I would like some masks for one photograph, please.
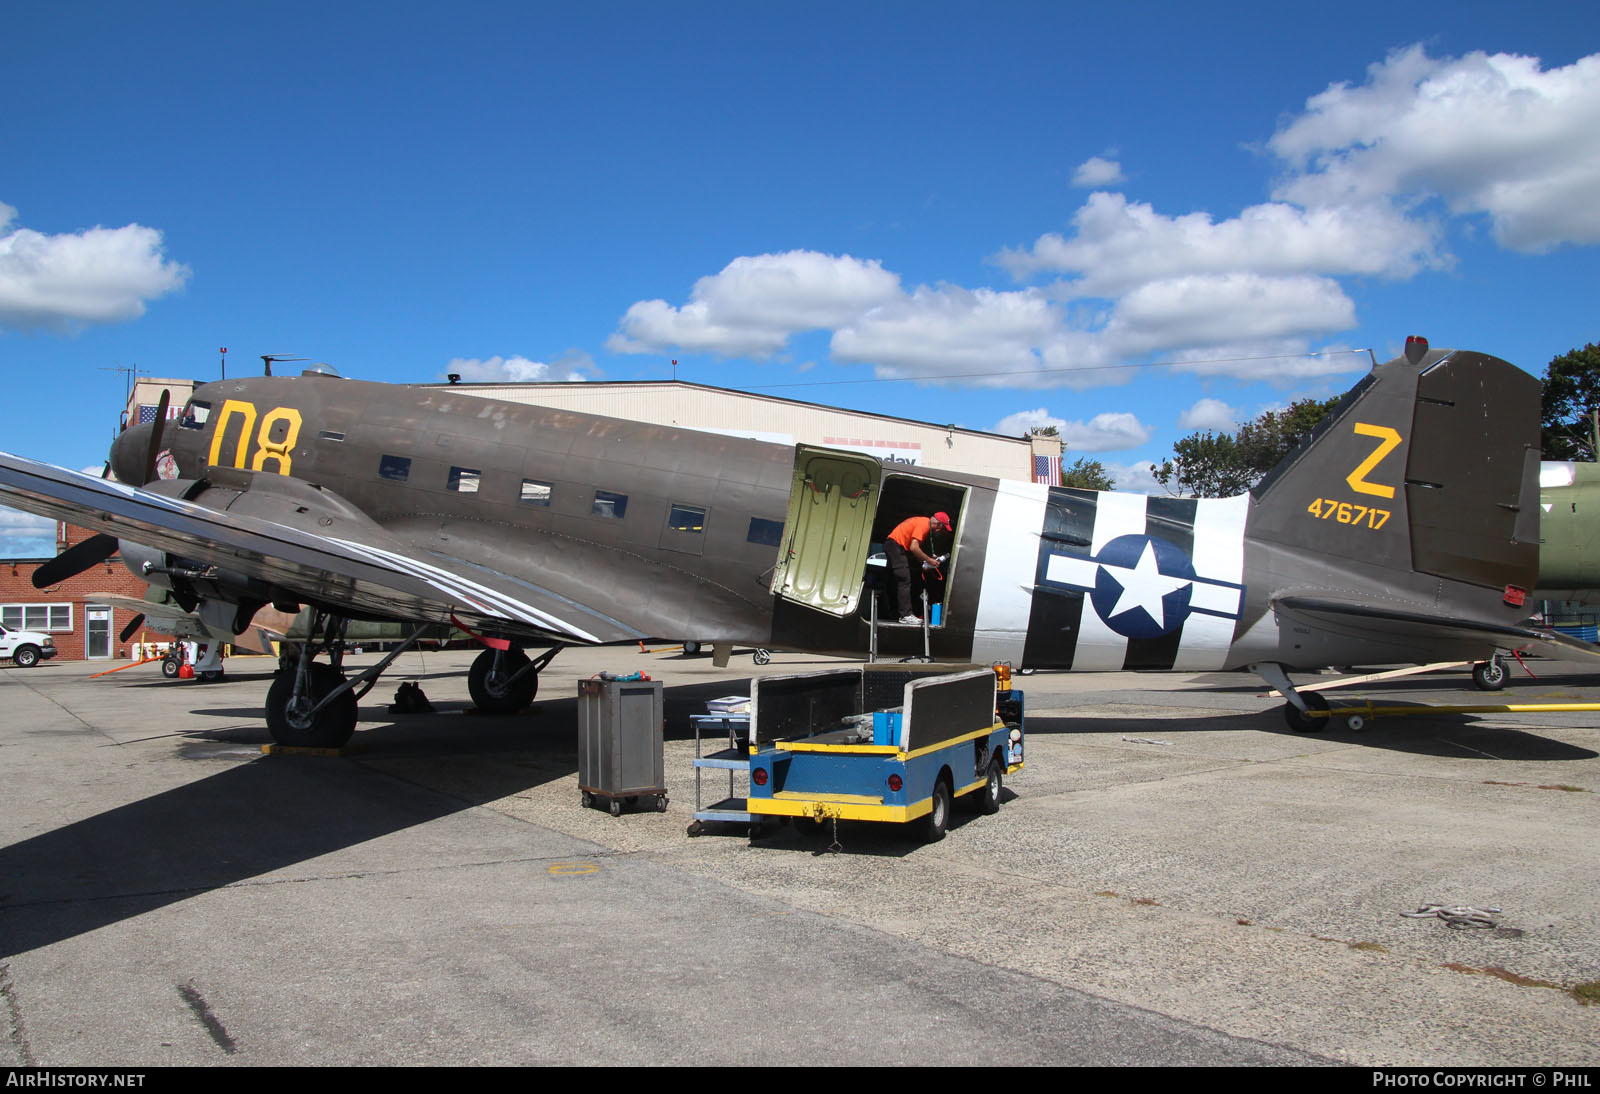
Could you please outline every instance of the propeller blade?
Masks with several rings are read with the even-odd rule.
[[[164,388],[159,398],[156,415],[152,423],[152,429],[146,456],[145,473],[141,485],[147,484],[156,478],[156,464],[170,400],[170,391]]]
[[[122,630],[119,635],[119,642],[126,643],[129,639],[143,624],[145,619],[144,613],[139,613],[133,617],[127,625]]]
[[[35,572],[32,579],[35,588],[43,589],[57,584],[111,557],[118,549],[118,538],[107,534],[97,534],[69,548],[53,559],[43,564]]]

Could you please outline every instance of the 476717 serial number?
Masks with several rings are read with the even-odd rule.
[[[1360,526],[1373,530],[1381,529],[1391,516],[1391,511],[1325,498],[1317,498],[1306,508],[1310,514],[1321,519],[1331,519],[1343,524]]]

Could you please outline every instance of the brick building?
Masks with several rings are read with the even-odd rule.
[[[109,594],[142,599],[148,586],[124,566],[117,554],[64,581],[42,590],[33,587],[33,573],[50,559],[40,558],[0,560],[0,622],[9,627],[50,633],[59,652],[56,660],[109,659],[126,657],[130,643],[140,641],[140,632],[135,632],[126,643],[118,640],[121,630],[136,616],[133,611],[96,601],[99,594]],[[90,537],[94,533],[78,527],[57,522],[57,553]],[[143,627],[144,641],[164,642],[170,637]]]

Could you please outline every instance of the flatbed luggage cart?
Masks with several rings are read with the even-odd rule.
[[[921,823],[921,836],[929,842],[943,838],[955,800],[970,799],[983,814],[999,808],[1004,776],[1023,769],[1023,693],[1010,688],[1009,667],[873,665],[804,675],[760,678],[752,682],[748,812],[758,817]]]

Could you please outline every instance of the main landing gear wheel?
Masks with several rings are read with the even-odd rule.
[[[1323,717],[1313,718],[1302,712],[1292,703],[1286,703],[1284,709],[1285,718],[1289,727],[1296,732],[1313,733],[1325,731],[1328,727],[1330,719]],[[1312,711],[1325,711],[1329,709],[1327,698],[1317,692],[1302,692],[1301,697]]]
[[[471,698],[479,710],[493,714],[509,714],[525,708],[532,702],[537,691],[538,673],[530,671],[515,679],[511,679],[519,670],[531,662],[523,651],[513,649],[504,651],[484,650],[474,660],[469,670],[468,685]]]
[[[1509,673],[1503,660],[1497,656],[1486,661],[1475,664],[1472,670],[1473,684],[1482,691],[1498,691],[1505,687],[1509,678]]]
[[[353,733],[357,719],[357,702],[353,691],[347,689],[333,701],[312,714],[311,709],[324,697],[344,683],[343,676],[330,666],[313,664],[307,668],[306,693],[300,700],[295,698],[295,671],[281,672],[275,677],[267,695],[266,708],[268,728],[278,744],[299,747],[337,748],[347,743]]]
[[[931,812],[923,819],[922,836],[924,842],[931,843],[941,840],[945,835],[950,817],[952,798],[952,791],[949,783],[943,775],[936,781],[931,800]]]

